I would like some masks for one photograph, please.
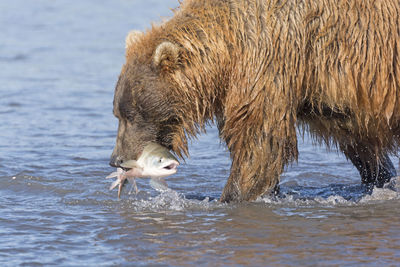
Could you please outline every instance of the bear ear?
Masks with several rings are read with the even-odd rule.
[[[131,31],[130,31],[127,36],[125,42],[125,48],[128,49],[131,45],[137,41],[137,39],[143,35],[143,33],[139,31],[135,30]]]
[[[164,42],[158,45],[154,53],[153,58],[153,64],[157,67],[164,71],[170,71],[175,70],[179,61],[179,50],[178,46],[168,41],[164,41]]]

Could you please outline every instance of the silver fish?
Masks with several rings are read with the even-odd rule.
[[[119,186],[118,193],[118,198],[120,197],[121,191],[126,179],[132,184],[132,188],[138,193],[135,178],[151,178],[151,186],[158,190],[164,190],[168,188],[164,178],[165,177],[176,173],[179,163],[175,156],[169,152],[166,148],[156,143],[148,143],[137,160],[128,160],[120,165],[127,170],[121,168],[117,168],[117,171],[110,174],[105,178],[112,178],[117,177],[110,187],[110,190],[114,189],[117,185]]]

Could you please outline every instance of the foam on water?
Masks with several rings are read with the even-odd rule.
[[[158,195],[154,197],[150,197],[147,199],[136,199],[131,202],[131,206],[134,211],[163,211],[167,210],[172,211],[177,211],[200,210],[205,211],[219,207],[223,205],[216,200],[211,200],[207,197],[203,199],[205,200],[188,199],[181,193],[179,193],[173,190],[169,189],[162,192]]]

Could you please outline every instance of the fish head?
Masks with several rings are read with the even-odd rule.
[[[177,171],[177,167],[179,166],[179,162],[175,160],[170,158],[160,157],[153,157],[151,160],[151,164],[152,168],[149,168],[149,172],[152,171],[149,174],[150,177],[163,177],[171,175],[176,173]]]
[[[175,156],[166,148],[156,143],[149,143],[144,149],[141,155],[138,160],[138,164],[142,165],[143,171],[143,176],[152,177],[163,177],[171,175],[177,173],[177,167],[179,166],[179,162]]]

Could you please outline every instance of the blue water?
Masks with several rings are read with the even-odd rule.
[[[112,114],[112,102],[115,84],[124,59],[124,42],[127,32],[133,29],[143,30],[173,14],[169,9],[179,5],[175,0],[132,1],[122,0],[105,1],[27,0],[0,1],[0,266],[74,266],[147,265],[176,266],[197,264],[210,266],[243,265],[257,266],[276,265],[298,265],[302,266],[329,265],[395,266],[400,264],[400,198],[396,188],[375,189],[372,195],[364,195],[357,171],[340,153],[313,145],[307,135],[301,143],[299,162],[288,167],[282,178],[282,191],[280,197],[259,199],[256,203],[222,204],[217,201],[229,174],[230,162],[229,155],[219,140],[215,127],[211,127],[189,146],[191,157],[182,163],[177,174],[167,178],[171,190],[161,193],[151,188],[146,180],[138,180],[139,195],[128,194],[129,188],[123,191],[122,199],[118,201],[116,190],[108,191],[111,181],[104,178],[114,170],[107,164],[116,139],[117,121]]]

